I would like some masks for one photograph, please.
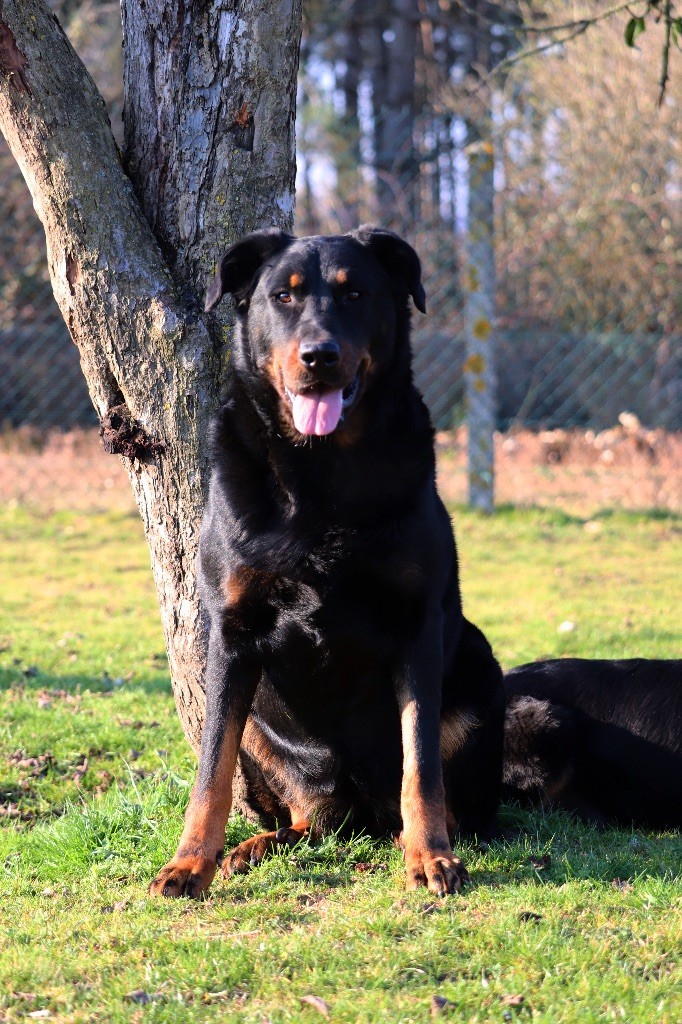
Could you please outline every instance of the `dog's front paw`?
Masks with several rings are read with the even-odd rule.
[[[153,895],[158,895],[166,897],[182,897],[197,898],[209,888],[217,868],[217,861],[199,855],[183,856],[176,855],[158,874],[149,886],[148,892]]]
[[[307,823],[305,825],[280,828],[277,832],[262,833],[241,843],[224,857],[221,869],[224,877],[228,878],[235,874],[244,873],[261,862],[265,855],[283,845],[292,846],[296,845],[306,833]]]
[[[221,870],[224,877],[228,878],[235,874],[245,873],[253,866],[259,864],[267,852],[273,848],[274,844],[275,832],[261,834],[243,842],[225,855],[222,863]]]
[[[431,892],[441,897],[458,892],[470,880],[468,873],[461,860],[451,853],[436,853],[427,850],[413,855],[406,854],[407,888],[413,890],[425,886]]]

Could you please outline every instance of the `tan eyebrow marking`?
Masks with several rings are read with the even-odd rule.
[[[303,280],[303,276],[298,273],[291,273],[289,280],[289,286],[292,288],[297,288],[302,284]]]
[[[343,269],[339,269],[336,274],[336,280],[337,284],[341,285],[346,283],[348,279],[348,273]]]

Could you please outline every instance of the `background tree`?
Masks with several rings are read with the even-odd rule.
[[[500,329],[498,425],[512,417],[535,423],[604,422],[634,404],[643,419],[676,425],[676,325],[679,321],[680,155],[676,128],[680,80],[674,60],[663,104],[656,108],[668,14],[680,4],[632,5],[586,1],[570,5],[542,0],[486,4],[470,0],[419,0],[414,59],[410,166],[415,174],[407,192],[398,187],[397,164],[376,161],[381,115],[381,74],[371,62],[372,48],[388,50],[396,17],[408,18],[408,8],[384,0],[370,8],[354,0],[306,0],[307,32],[301,82],[299,231],[345,230],[354,223],[386,216],[390,225],[407,235],[422,255],[429,292],[429,317],[415,319],[416,372],[439,427],[455,426],[466,419],[462,397],[463,366],[476,367],[463,352],[467,284],[465,240],[474,161],[472,89],[495,134],[495,303]],[[44,247],[36,242],[33,210],[23,185],[9,174],[10,155],[0,147],[6,244],[0,253],[0,419],[51,425],[56,404],[77,392],[72,345],[58,332],[62,321],[45,297]],[[66,18],[70,35],[87,60],[108,103],[115,137],[123,149],[121,35],[118,5],[106,0],[49,0]],[[173,269],[188,241],[171,238],[158,223],[155,229]],[[67,428],[87,414],[87,394],[72,400]],[[381,209],[378,188],[382,175],[389,177],[394,201]],[[619,373],[606,406],[599,396],[599,379]],[[630,17],[644,16],[646,31],[624,42]],[[660,368],[655,389],[649,385],[652,345]],[[475,52],[474,36],[490,48],[490,62]],[[567,407],[563,395],[581,390],[584,399]],[[11,40],[5,37],[3,53],[11,65]],[[218,219],[226,207],[217,193]],[[257,219],[245,208],[244,224]],[[595,358],[582,354],[591,344]],[[181,132],[172,143],[182,148]],[[503,69],[498,78],[487,67]]]
[[[678,324],[682,305],[682,141],[678,130],[682,97],[682,81],[678,75],[671,80],[662,107],[656,106],[660,43],[653,31],[639,37],[635,53],[623,46],[621,25],[614,20],[572,42],[569,48],[536,57],[513,69],[506,87],[500,129],[502,171],[497,242],[501,309],[508,322],[558,325],[566,330],[589,331],[599,324],[607,331],[622,325],[631,331],[671,333]]]
[[[470,469],[470,502],[489,511],[493,505],[493,430],[495,425],[493,211],[495,152],[492,145],[491,89],[487,87],[471,100],[470,91],[518,44],[512,29],[519,21],[517,5],[447,3],[440,0],[383,0],[366,12],[352,0],[337,7],[313,3],[315,17],[308,20],[308,57],[303,76],[319,92],[321,83],[332,81],[330,130],[318,179],[334,180],[333,215],[326,220],[330,228],[347,223],[349,210],[355,219],[374,219],[407,235],[422,255],[429,292],[429,331],[452,339],[456,332],[467,334],[465,369]],[[302,140],[306,171],[316,162],[320,138],[305,134]],[[349,175],[345,164],[350,150],[354,163],[363,155],[368,173]],[[453,358],[451,346],[443,347],[443,359]],[[452,90],[455,83],[466,83],[467,89]],[[306,202],[307,223],[313,221]]]
[[[162,0],[123,0],[125,111],[125,157],[120,156],[100,94],[44,0],[4,0],[0,5],[0,126],[22,171],[45,230],[50,274],[56,298],[76,345],[109,450],[122,453],[142,516],[150,548],[176,701],[185,732],[196,748],[201,730],[204,647],[195,568],[199,523],[207,480],[207,427],[227,364],[231,326],[228,318],[205,317],[200,310],[205,279],[225,246],[247,231],[270,224],[291,228],[294,205],[294,100],[301,18],[300,0],[244,0],[237,10],[222,0],[174,6]]]

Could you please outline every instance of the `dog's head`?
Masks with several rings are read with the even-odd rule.
[[[408,356],[409,297],[422,312],[426,312],[419,257],[405,241],[390,231],[367,226],[342,236],[316,236],[297,239],[280,231],[261,231],[247,236],[227,250],[207,291],[205,308],[210,311],[226,293],[234,295],[237,304],[241,363],[267,380],[278,396],[281,418],[299,435],[325,435],[333,433],[341,422],[353,416],[376,377],[400,356],[407,366]]]

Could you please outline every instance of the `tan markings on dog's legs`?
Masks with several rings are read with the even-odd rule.
[[[241,737],[242,730],[233,723],[227,723],[218,757],[209,782],[200,787],[199,780],[193,790],[186,813],[183,831],[176,855],[161,871],[150,885],[149,890],[152,894],[168,896],[197,896],[210,885],[223,854],[226,825],[232,802],[232,784]]]
[[[441,846],[444,850],[449,848],[445,827],[445,802],[442,776],[427,787],[421,770],[417,729],[416,706],[415,701],[409,701],[402,710],[401,723],[403,750],[403,773],[401,793],[401,812],[403,820],[403,836],[421,846]]]
[[[273,750],[271,744],[250,717],[247,721],[240,746],[253,758],[263,772],[270,785],[274,786],[277,798],[290,812],[292,822],[309,819],[314,815],[316,803],[312,794],[307,794],[292,784],[290,766],[286,759]]]
[[[471,731],[479,725],[478,719],[470,711],[459,711],[441,720],[440,748],[442,761],[447,762],[460,751],[468,739]]]
[[[403,748],[403,775],[401,791],[401,810],[403,825],[401,841],[405,856],[408,888],[413,889],[423,885],[439,895],[456,892],[468,878],[460,859],[453,856],[448,833],[448,825],[453,826],[446,810],[442,771],[435,778],[431,768],[424,767],[427,759],[422,748],[417,706],[415,700],[408,700],[401,710],[401,725]]]

